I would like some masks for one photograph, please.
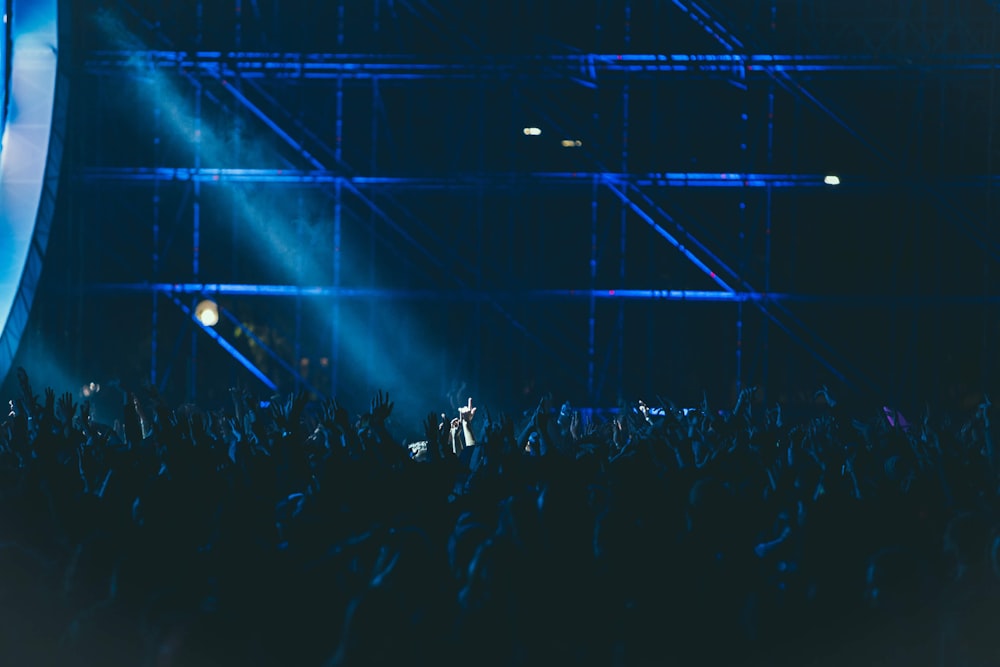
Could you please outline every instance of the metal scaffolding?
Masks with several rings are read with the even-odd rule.
[[[168,12],[159,2],[122,3],[80,53],[78,74],[95,92],[79,116],[74,202],[91,218],[150,248],[150,262],[102,250],[122,267],[88,271],[82,298],[98,303],[151,294],[149,353],[143,357],[153,383],[165,388],[183,358],[187,398],[205,381],[203,327],[192,320],[198,300],[226,296],[221,312],[233,336],[210,330],[211,338],[268,388],[341,395],[347,382],[378,383],[380,303],[441,304],[447,328],[462,329],[470,347],[437,360],[442,374],[478,386],[501,367],[511,371],[500,387],[514,393],[545,377],[531,368],[544,358],[578,403],[609,404],[632,392],[648,392],[668,374],[687,392],[701,379],[690,361],[728,349],[708,379],[736,390],[751,383],[767,388],[817,381],[902,401],[909,357],[917,353],[922,314],[939,323],[946,308],[989,308],[996,298],[987,284],[921,282],[909,265],[925,246],[940,249],[935,272],[966,275],[949,263],[948,253],[976,253],[986,265],[1000,258],[988,193],[1000,180],[969,140],[942,126],[932,141],[931,123],[954,119],[957,89],[968,108],[1000,68],[985,22],[956,3],[900,2],[899,16],[858,23],[852,5],[835,10],[832,2],[741,3],[658,0],[598,3],[592,19],[574,22],[575,45],[542,28],[499,49],[483,27],[497,11],[516,24],[526,3],[475,11],[446,0],[396,3],[376,0],[363,12],[340,1],[326,10],[328,35],[302,34],[309,50],[291,50],[278,3],[267,20],[259,3],[204,6],[200,0]],[[859,354],[842,334],[827,327],[832,308],[890,311],[892,362],[875,368],[883,347]],[[866,215],[874,226],[895,225],[906,243],[891,241],[882,259],[859,245]],[[239,305],[263,295],[285,304],[280,326],[259,323]],[[852,82],[887,96],[899,109],[884,113],[867,100],[842,97]],[[125,139],[115,133],[124,115],[108,112],[120,90],[129,90],[133,117]],[[835,247],[865,278],[821,275]],[[400,337],[393,355],[432,356],[417,338]],[[280,261],[253,260],[244,248],[253,233]],[[570,8],[552,0],[531,6],[547,16]],[[848,239],[814,243],[835,222]],[[278,200],[262,220],[253,198]],[[972,114],[972,131],[992,127],[993,119]],[[709,320],[696,303],[720,304]],[[941,99],[937,110],[927,98],[936,89]],[[293,243],[274,238],[278,224]],[[669,356],[661,365],[639,360]],[[414,304],[420,322],[428,307]]]

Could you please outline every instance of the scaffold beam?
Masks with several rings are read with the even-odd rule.
[[[536,172],[475,175],[461,174],[433,177],[371,176],[347,176],[330,170],[304,170],[267,168],[119,167],[90,167],[78,173],[77,177],[86,182],[142,182],[267,183],[331,185],[339,182],[359,187],[387,187],[403,189],[440,189],[473,188],[487,185],[493,188],[522,186],[528,183],[544,183],[549,185],[590,186],[596,181],[607,184],[625,184],[638,187],[815,188],[863,187],[883,187],[893,181],[861,176],[839,175],[835,186],[829,183],[830,175],[822,174],[737,173],[733,172],[652,172],[640,174],[581,172]],[[971,175],[964,178],[935,181],[935,185],[941,187],[982,187],[988,185],[1000,185],[1000,176]]]
[[[1000,304],[1000,295],[922,294],[903,295],[881,294],[805,294],[743,291],[673,289],[552,289],[498,290],[341,287],[322,285],[289,285],[277,284],[136,282],[132,283],[98,283],[80,287],[88,293],[161,293],[169,296],[194,295],[246,297],[297,297],[354,300],[400,301],[441,300],[454,302],[579,300],[584,301],[591,299],[720,302],[790,302],[827,304],[848,307],[897,306],[903,307],[978,306],[986,304]]]
[[[399,55],[322,53],[186,51],[164,50],[102,50],[90,52],[85,61],[85,72],[96,75],[110,75],[154,69],[250,78],[338,79],[479,79],[485,76],[513,77],[526,76],[535,79],[567,78],[592,82],[602,75],[656,76],[667,74],[734,77],[771,76],[775,73],[880,72],[921,74],[931,72],[989,72],[1000,68],[998,54],[977,54],[921,56],[755,54],[732,53],[710,54],[564,54],[521,56],[495,56],[471,58],[426,60]]]

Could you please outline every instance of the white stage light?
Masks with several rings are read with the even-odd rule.
[[[213,301],[209,299],[205,299],[198,304],[195,309],[195,316],[202,325],[208,327],[213,327],[219,322],[219,313],[217,304]]]

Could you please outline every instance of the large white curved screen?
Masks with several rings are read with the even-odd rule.
[[[52,165],[49,161],[57,94],[58,28],[58,0],[13,0],[11,14],[7,17],[11,48],[7,56],[10,60],[6,121],[0,146],[0,381],[6,375],[21,337],[39,277],[50,225],[61,152],[61,137],[58,141],[58,155]]]

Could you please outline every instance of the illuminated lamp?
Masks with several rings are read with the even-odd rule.
[[[218,305],[212,299],[205,299],[198,303],[195,309],[195,317],[204,327],[213,327],[219,322],[219,314]]]

